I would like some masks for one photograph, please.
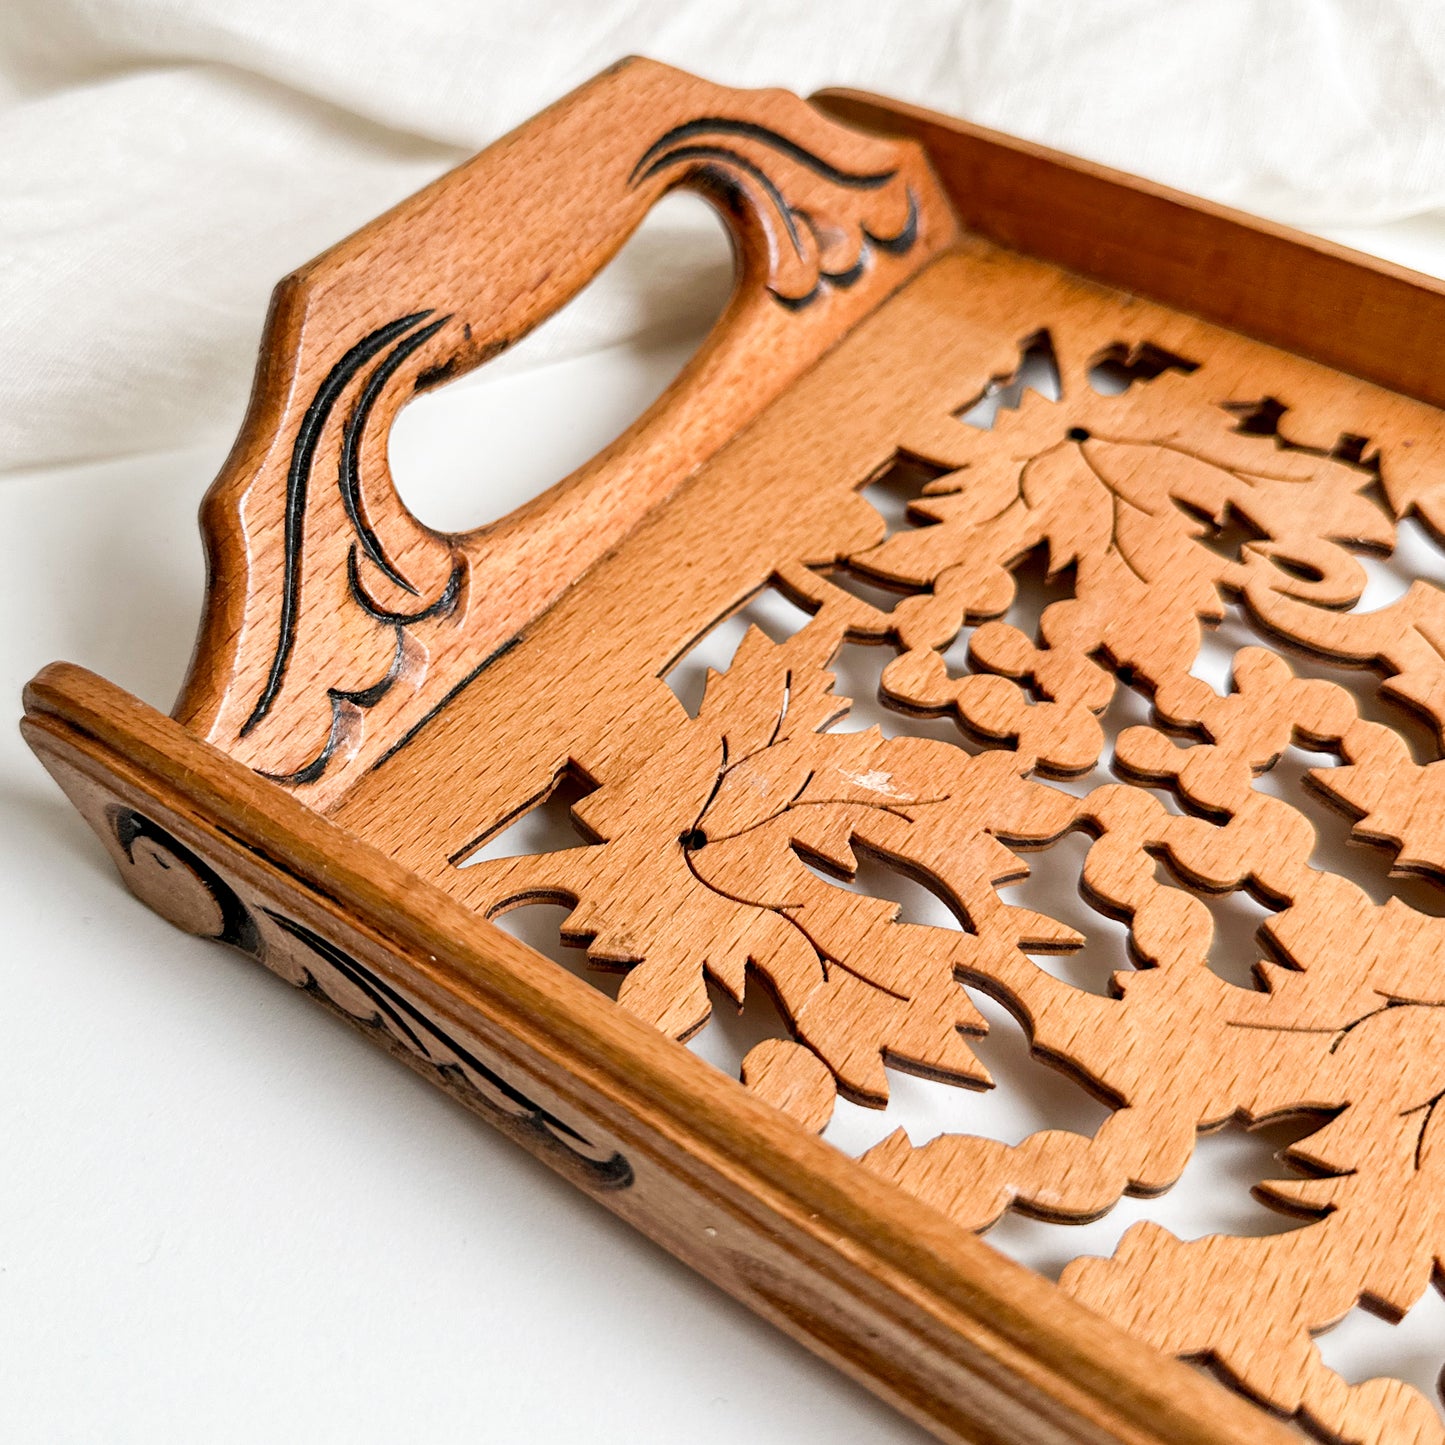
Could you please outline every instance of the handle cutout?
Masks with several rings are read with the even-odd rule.
[[[618,416],[634,420],[646,413],[685,368],[715,328],[735,288],[735,263],[727,228],[713,206],[696,193],[672,192],[657,205],[615,257],[582,292],[503,355],[472,373],[414,397],[397,415],[388,440],[389,465],[399,497],[417,519],[438,531],[460,533],[497,521],[585,464],[619,437]]]

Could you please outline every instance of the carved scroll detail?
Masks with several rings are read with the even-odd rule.
[[[109,815],[127,883],[148,904],[186,930],[242,949],[349,1021],[380,1036],[389,1049],[422,1066],[443,1087],[508,1134],[549,1155],[582,1184],[597,1190],[624,1189],[633,1182],[632,1168],[623,1155],[599,1147],[502,1076],[416,1002],[378,976],[361,961],[294,919],[268,907],[253,911],[217,871],[158,824],[129,808],[117,808]]]
[[[558,123],[576,132],[567,143],[596,162],[587,184],[556,198],[549,226],[512,236],[494,189],[520,186],[517,156],[490,167],[496,185],[479,197],[498,257],[494,275],[473,234],[462,244],[444,227],[436,263],[398,274],[396,300],[378,316],[375,296],[329,323],[289,315],[331,305],[325,257],[304,292],[279,292],[268,352],[299,345],[293,378],[270,356],[253,408],[268,439],[259,463],[240,447],[212,497],[211,544],[234,553],[222,564],[181,717],[199,733],[323,811],[439,708],[720,444],[949,238],[953,221],[915,146],[852,134],[781,92],[744,99],[700,85],[701,96],[738,105],[667,125],[670,107],[598,136],[608,85],[625,86],[621,71]],[[640,446],[598,459],[518,515],[472,532],[444,535],[425,526],[402,505],[389,470],[386,440],[396,413],[414,395],[505,350],[576,291],[664,191],[683,184],[713,195],[733,226],[744,282],[697,374],[673,388],[665,461]],[[541,172],[558,162],[539,132],[530,164]],[[391,279],[389,253],[377,252],[367,264]]]
[[[796,311],[815,303],[829,289],[849,289],[864,277],[873,251],[904,256],[919,237],[919,198],[896,167],[862,172],[845,170],[768,127],[751,122],[721,117],[703,117],[670,129],[642,154],[629,180],[635,186],[662,174],[696,171],[718,177],[726,186],[757,189],[760,211],[774,223],[770,243],[769,293],[786,309]],[[831,210],[819,215],[787,198],[782,181],[769,174],[768,162],[779,158],[822,179],[833,191]]]
[[[346,597],[370,622],[393,634],[391,654],[383,673],[356,686],[329,685],[324,691],[332,712],[325,742],[317,754],[286,774],[260,770],[276,781],[298,786],[319,780],[342,742],[359,725],[359,712],[379,703],[403,673],[407,657],[407,628],[455,611],[466,570],[463,560],[439,538],[418,526],[410,527],[409,550],[435,554],[425,559],[433,568],[451,562],[444,581],[412,580],[394,560],[370,515],[360,464],[361,445],[379,396],[394,373],[452,319],[422,311],[400,318],[368,334],[337,362],[312,398],[295,441],[287,474],[281,590],[274,649],[259,693],[238,734],[243,740],[270,712],[284,686],[298,638],[300,597],[313,488],[326,482],[316,476],[318,442],[333,412],[347,402],[336,463],[335,487],[348,525],[344,533]],[[390,606],[375,594],[380,586],[415,602]],[[419,559],[411,557],[413,576]]]

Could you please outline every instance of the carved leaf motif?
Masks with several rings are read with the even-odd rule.
[[[1402,518],[1414,512],[1438,538],[1445,539],[1445,478],[1431,449],[1413,447],[1393,455],[1382,469],[1382,482],[1395,515]]]
[[[1313,776],[1318,786],[1360,818],[1354,829],[1358,836],[1380,841],[1397,849],[1397,869],[1445,878],[1445,760],[1416,765],[1399,735],[1385,733],[1374,748],[1353,765],[1320,771]]]
[[[1208,1353],[1250,1392],[1289,1413],[1301,1413],[1332,1435],[1345,1425],[1348,1439],[1438,1439],[1440,1424],[1427,1402],[1397,1381],[1373,1381],[1351,1388],[1326,1368],[1311,1340],[1312,1330],[1343,1315],[1362,1297],[1394,1318],[1404,1314],[1428,1288],[1445,1242],[1445,1160],[1440,1121],[1445,1080],[1445,1009],[1408,1007],[1379,1009],[1350,1026],[1331,1050],[1354,1102],[1286,1155],[1326,1177],[1267,1181],[1257,1192],[1316,1222],[1290,1232],[1261,1238],[1214,1235],[1186,1243],[1153,1224],[1130,1228],[1112,1259],[1081,1258],[1066,1268],[1062,1282],[1069,1291],[1162,1347],[1178,1354]],[[1401,1071],[1381,1085],[1381,1059],[1401,1058],[1408,1050],[1437,1060],[1434,1072]]]
[[[1190,1158],[1197,1129],[1303,1113],[1326,1120],[1283,1157],[1293,1168],[1255,1192],[1306,1223],[1284,1234],[1181,1241],[1151,1224],[1130,1230],[1112,1261],[1081,1260],[1064,1272],[1063,1286],[1166,1350],[1211,1358],[1251,1393],[1338,1441],[1445,1440],[1432,1404],[1397,1379],[1349,1385],[1323,1364],[1312,1334],[1363,1302],[1394,1317],[1414,1306],[1439,1270],[1445,1235],[1445,922],[1393,898],[1382,904],[1315,864],[1316,832],[1301,812],[1255,786],[1292,742],[1336,753],[1342,766],[1313,769],[1309,780],[1357,821],[1354,835],[1395,849],[1397,871],[1445,879],[1445,763],[1417,759],[1399,732],[1363,717],[1345,687],[1297,677],[1278,655],[1250,647],[1235,653],[1233,690],[1223,698],[1191,672],[1203,634],[1236,601],[1268,634],[1385,674],[1384,689],[1445,732],[1445,593],[1422,579],[1389,608],[1356,612],[1366,575],[1355,552],[1393,546],[1393,520],[1369,492],[1381,475],[1392,511],[1430,518],[1430,486],[1387,456],[1359,463],[1369,443],[1350,437],[1335,450],[1285,441],[1281,405],[1223,407],[1199,388],[1209,377],[1156,371],[1114,398],[1090,393],[1079,353],[1063,356],[1063,403],[1018,391],[991,429],[923,430],[951,469],[925,486],[905,529],[849,561],[854,570],[915,591],[856,634],[899,639],[905,651],[884,672],[884,695],[907,710],[954,711],[970,734],[1013,743],[1018,768],[1066,774],[1095,764],[1105,740],[1096,718],[1121,680],[1150,694],[1158,721],[1196,741],[1183,747],[1158,726],[1129,728],[1118,738],[1115,771],[1128,782],[1171,790],[1186,810],[1177,817],[1139,787],[1101,786],[1080,802],[1076,821],[1095,837],[1080,883],[1088,899],[1129,924],[1132,969],[1115,972],[1109,999],[1079,992],[1015,953],[982,984],[1026,1022],[1032,1045],[1118,1105],[1093,1136],[1046,1129],[1016,1144],[948,1133],[915,1147],[902,1129],[864,1155],[870,1167],[980,1230],[1012,1205],[1045,1218],[1081,1222],[1108,1210],[1125,1192],[1152,1193],[1172,1185]],[[1241,889],[1271,903],[1250,990],[1211,971],[1212,917],[1199,896]],[[1036,636],[998,620],[1014,600],[1014,569],[1035,551],[1066,596],[1043,608]],[[973,622],[968,673],[951,677],[940,656],[962,623]]]
[[[1095,763],[1103,740],[1090,716],[1106,706],[1113,687],[1107,671],[1120,671],[1148,686],[1187,669],[1201,643],[1201,625],[1220,622],[1227,598],[1240,597],[1257,613],[1276,611],[1281,603],[1335,610],[1358,602],[1367,577],[1351,547],[1389,548],[1393,521],[1367,493],[1373,472],[1333,456],[1284,445],[1241,429],[1250,407],[1211,407],[1208,427],[1199,426],[1198,380],[1170,370],[1108,398],[1085,387],[1053,404],[1031,389],[987,431],[963,427],[949,445],[954,470],[929,483],[912,509],[915,525],[852,559],[854,567],[897,585],[930,590],[897,604],[897,632],[908,651],[885,673],[884,691],[903,706],[933,712],[954,707],[969,730],[985,738],[1011,740],[1048,772],[1075,773]],[[1051,579],[1071,571],[1073,595],[1045,609],[1037,641],[997,618],[1014,599],[1011,569],[1030,551],[1044,548]],[[937,655],[965,621],[983,622],[970,641],[973,677],[950,679]],[[1044,704],[1035,708],[998,678],[1033,686]],[[1083,368],[1065,364],[1064,376],[1081,375]]]
[[[809,652],[817,639],[806,631],[779,647],[750,630],[727,674],[711,674],[702,708],[630,779],[603,785],[576,809],[578,821],[604,841],[575,850],[474,864],[493,912],[540,895],[572,900],[566,933],[587,940],[591,959],[629,969],[619,999],[630,1008],[682,1037],[708,1017],[704,972],[741,1003],[750,966],[768,984],[798,1037],[823,1058],[846,1093],[877,1104],[888,1097],[883,1063],[955,1080],[988,1081],[962,1036],[983,1031],[983,1022],[955,980],[985,971],[1021,944],[1057,949],[1078,942],[1070,929],[997,901],[995,884],[1024,870],[994,834],[1044,838],[1068,825],[1072,802],[1019,779],[1006,753],[972,757],[948,744],[919,739],[886,739],[876,729],[850,733],[820,731],[848,706]],[[861,847],[925,879],[954,905],[963,926],[957,931],[899,921],[897,904],[838,888],[819,872],[852,877]]]
[[[1236,408],[1216,407],[1208,437],[1180,426],[1180,398],[1198,383],[1172,372],[1136,386],[1122,398],[1086,395],[1057,404],[1026,390],[1017,410],[1002,410],[993,430],[964,435],[952,450],[956,471],[928,484],[916,509],[921,519],[938,524],[896,534],[855,562],[896,580],[923,586],[951,567],[1008,567],[1033,546],[1048,544],[1051,572],[1077,564],[1081,594],[1130,578],[1147,589],[1180,590],[1205,613],[1218,611],[1217,588],[1258,584],[1328,606],[1357,599],[1364,576],[1348,545],[1390,546],[1394,535],[1389,517],[1363,493],[1374,480],[1369,471],[1327,455],[1279,446],[1239,429]],[[1222,552],[1208,547],[1233,516],[1256,534]],[[1198,401],[1189,397],[1190,421],[1198,421]]]
[[[963,1037],[984,1028],[958,983],[983,989],[1021,1022],[1033,1052],[1113,1107],[1093,1134],[1046,1127],[1015,1144],[958,1132],[914,1143],[901,1128],[863,1155],[867,1167],[979,1231],[1010,1209],[1065,1223],[1098,1218],[1127,1194],[1157,1195],[1181,1178],[1201,1130],[1298,1116],[1312,1127],[1255,1193],[1300,1223],[1283,1233],[1181,1240],[1152,1224],[1129,1229],[1112,1260],[1076,1260],[1061,1284],[1166,1351],[1211,1359],[1249,1392],[1327,1438],[1355,1445],[1445,1441],[1436,1410],[1420,1391],[1392,1378],[1352,1385],[1324,1365],[1312,1335],[1362,1303],[1394,1317],[1411,1308],[1445,1265],[1445,919],[1322,868],[1311,817],[1258,784],[1293,744],[1337,758],[1309,781],[1355,820],[1354,836],[1393,848],[1398,870],[1445,879],[1445,762],[1420,756],[1345,685],[1308,676],[1265,647],[1239,648],[1224,695],[1193,671],[1204,633],[1236,606],[1265,634],[1385,676],[1381,690],[1445,729],[1445,592],[1423,579],[1387,608],[1355,611],[1367,577],[1357,552],[1393,546],[1394,520],[1376,498],[1393,462],[1358,436],[1306,446],[1283,438],[1280,402],[1226,406],[1207,366],[1124,343],[1061,350],[1062,403],[1013,388],[992,430],[920,421],[928,445],[901,438],[897,456],[929,458],[934,475],[899,532],[826,568],[810,557],[784,561],[777,581],[816,615],[782,646],[750,631],[726,674],[710,674],[699,716],[658,723],[656,743],[611,763],[575,815],[596,843],[567,852],[475,865],[491,910],[546,896],[572,904],[565,931],[598,963],[626,970],[620,1001],[682,1037],[708,1014],[707,978],[741,1001],[750,974],[776,996],[790,1030],[855,1100],[884,1103],[887,1062],[966,1085],[990,1082]],[[1028,955],[1077,947],[1072,930],[1004,902],[1000,891],[1026,871],[1015,850],[1053,842],[1072,829],[1092,839],[1078,885],[1090,904],[1128,925],[1129,945],[1103,996],[1076,987]],[[848,637],[900,648],[883,673],[882,697],[905,713],[954,713],[970,736],[1008,744],[975,754],[944,742],[837,729],[848,702],[834,694],[829,660]],[[924,880],[954,908],[959,930],[903,923],[895,904],[835,886],[855,877],[863,854]],[[1152,720],[1118,733],[1108,782],[1078,797],[1030,777],[1084,772],[1098,764],[1106,738],[1098,716],[1121,684],[1148,696]],[[1268,907],[1253,954],[1225,968],[1212,900],[1239,891]],[[1058,592],[1031,632],[1006,620],[1022,559],[1042,555]],[[1100,395],[1084,381],[1097,357],[1123,358],[1130,383],[1123,395]],[[830,580],[840,569],[903,594],[888,611]],[[772,1094],[815,1128],[828,1103],[811,1086]],[[942,653],[972,623],[967,670],[953,676]]]

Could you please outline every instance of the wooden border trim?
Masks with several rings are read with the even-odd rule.
[[[709,1250],[702,1234],[680,1239],[675,1219],[628,1210],[628,1191],[597,1196],[706,1275],[947,1441],[1123,1442],[1127,1445],[1283,1445],[1296,1437],[1254,1405],[1121,1332],[1027,1270],[858,1165],[600,994],[126,692],[72,664],[53,664],[27,688],[25,732],[38,752],[78,768],[102,786],[155,801],[192,838],[237,871],[297,900],[345,940],[361,936],[402,982],[505,1050],[518,1069],[619,1142],[632,1160],[670,1178],[687,1196],[727,1215],[762,1261],[782,1255],[789,1267],[750,1270]]]
[[[1445,369],[1439,360],[1445,335],[1445,283],[1333,243],[1136,177],[927,110],[848,90],[826,90],[809,98],[822,110],[850,124],[922,142],[963,226],[987,239],[1329,365],[1432,405],[1445,406]]]

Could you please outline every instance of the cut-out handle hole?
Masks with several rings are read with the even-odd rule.
[[[388,444],[393,479],[403,503],[425,524],[447,532],[463,532],[498,520],[582,466],[618,436],[617,416],[640,416],[658,399],[692,358],[726,306],[733,286],[733,258],[728,234],[712,206],[694,194],[675,193],[663,199],[609,265],[578,296],[499,358],[460,380],[414,397],[397,416]]]

